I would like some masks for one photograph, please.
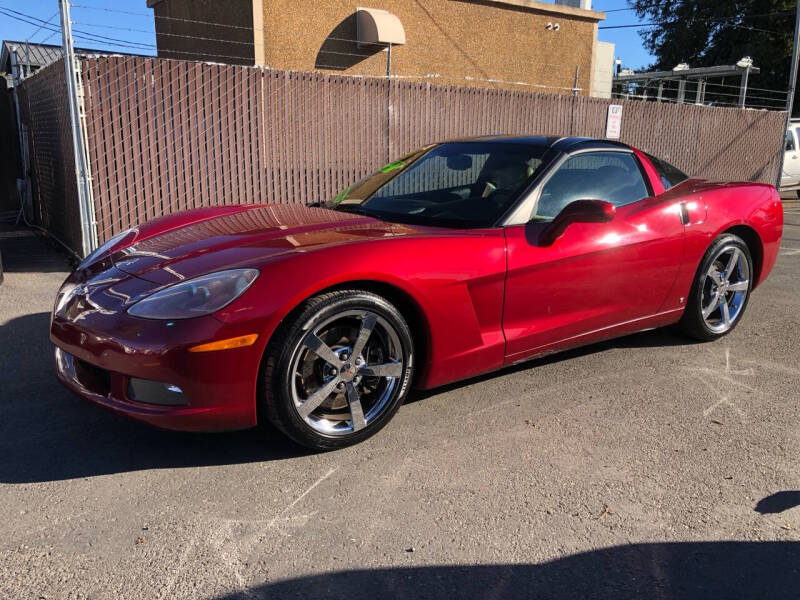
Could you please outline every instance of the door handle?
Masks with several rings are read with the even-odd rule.
[[[685,201],[679,202],[680,220],[683,226],[689,225],[690,221],[689,211],[688,210],[687,204]]]

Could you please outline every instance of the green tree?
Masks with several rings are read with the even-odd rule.
[[[796,0],[630,0],[631,5],[641,19],[660,25],[640,31],[645,47],[657,58],[652,69],[669,70],[683,62],[695,67],[734,64],[744,56],[750,56],[762,72],[750,80],[752,86],[770,90],[787,90],[792,50]],[[786,95],[753,91],[752,95],[761,98],[752,98],[748,103],[768,105],[777,108],[781,107],[780,101],[769,101],[764,98],[785,99]],[[736,94],[735,89],[709,85],[709,95],[717,95],[720,101],[735,102],[736,98],[722,94]],[[739,85],[735,79],[724,81],[729,85]]]

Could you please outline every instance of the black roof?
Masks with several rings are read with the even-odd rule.
[[[528,144],[551,149],[564,153],[587,149],[612,149],[619,148],[630,149],[628,145],[617,141],[597,138],[571,136],[571,137],[525,135],[499,135],[486,135],[461,138],[451,141],[479,141],[489,143],[507,143]]]
[[[48,65],[60,59],[62,55],[62,45],[36,43],[10,40],[3,40],[0,55],[0,71],[10,72],[11,66],[11,54],[15,49],[20,62],[28,62],[34,70]],[[129,55],[124,52],[75,47],[75,52],[79,54],[100,55],[114,55],[118,54]]]

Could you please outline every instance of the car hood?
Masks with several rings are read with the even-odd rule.
[[[264,260],[282,255],[308,251],[321,247],[410,234],[418,230],[412,226],[389,223],[355,214],[299,205],[271,205],[267,204],[194,222],[138,241],[112,254],[111,258],[115,268],[123,272],[160,285],[166,285],[219,270],[254,265]]]

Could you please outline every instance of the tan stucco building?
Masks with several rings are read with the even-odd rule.
[[[347,74],[380,76],[390,72],[393,76],[434,80],[439,84],[495,86],[567,93],[577,85],[583,95],[596,88],[593,78],[611,68],[597,65],[597,28],[605,13],[590,10],[590,0],[561,0],[557,3],[532,0],[364,0],[366,7],[347,0],[147,0],[154,11],[159,57],[255,65],[294,70],[317,70]]]

